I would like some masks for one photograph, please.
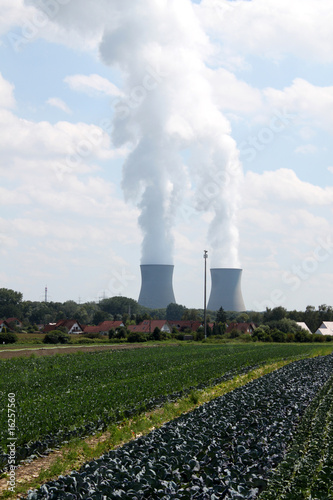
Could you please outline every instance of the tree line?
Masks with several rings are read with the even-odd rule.
[[[51,323],[64,319],[75,319],[82,324],[97,325],[103,321],[110,320],[120,320],[126,322],[139,323],[145,319],[157,319],[203,321],[204,314],[203,309],[191,309],[179,304],[170,304],[164,309],[151,309],[140,306],[136,300],[125,297],[118,297],[106,298],[98,302],[88,302],[80,304],[72,300],[62,302],[43,302],[23,300],[23,293],[5,288],[0,288],[0,319],[17,317],[25,326]],[[311,331],[315,332],[324,321],[333,321],[333,310],[332,306],[324,304],[316,308],[310,305],[306,307],[305,311],[289,310],[281,306],[260,312],[248,311],[240,313],[228,311],[215,311],[208,311],[207,318],[208,323],[218,323],[242,322],[253,323],[257,326],[266,325],[274,327],[274,323],[284,320],[285,328],[294,321],[305,322]]]

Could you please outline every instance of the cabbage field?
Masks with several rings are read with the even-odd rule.
[[[8,433],[6,406],[8,393],[15,394],[16,406],[16,453],[19,460],[60,444],[71,437],[87,435],[105,428],[109,424],[177,398],[194,388],[201,388],[211,385],[268,362],[300,356],[309,356],[324,348],[319,345],[292,344],[238,345],[189,345],[128,350],[60,355],[35,358],[17,358],[0,362],[0,468],[6,465],[8,458],[6,453]]]
[[[270,480],[267,491],[260,496],[260,500],[286,500],[310,498],[320,500],[333,499],[333,378],[331,377],[311,403],[304,416],[298,429],[291,448]]]
[[[124,499],[208,499],[286,499],[291,500],[332,498],[332,431],[333,355],[296,361],[209,402],[153,431],[149,434],[128,443],[83,466],[80,471],[44,485],[38,491],[31,491],[28,495],[28,500],[49,499],[87,499],[91,500]],[[288,450],[293,439],[293,446]]]

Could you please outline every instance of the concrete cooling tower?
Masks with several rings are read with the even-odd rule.
[[[211,272],[211,292],[207,308],[208,310],[217,311],[221,307],[227,311],[235,311],[240,312],[246,310],[243,299],[241,289],[241,279],[242,269],[230,268],[214,268],[210,270]]]
[[[139,304],[146,307],[155,309],[162,308],[166,308],[171,303],[175,303],[175,298],[172,283],[174,265],[140,265],[142,281],[141,289],[138,301]]]

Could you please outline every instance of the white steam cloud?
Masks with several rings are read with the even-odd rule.
[[[172,231],[175,215],[188,181],[183,160],[184,151],[190,152],[187,171],[196,194],[196,210],[213,212],[213,219],[208,230],[208,243],[212,250],[212,265],[218,267],[238,267],[238,233],[236,220],[239,184],[242,174],[235,142],[230,136],[230,126],[213,101],[213,93],[211,83],[213,72],[205,63],[212,50],[209,40],[201,27],[190,0],[140,0],[135,2],[135,9],[126,2],[109,2],[117,6],[116,23],[106,30],[100,48],[102,58],[107,64],[120,66],[125,76],[125,97],[117,105],[114,126],[114,140],[117,147],[132,141],[134,148],[124,165],[123,188],[127,199],[136,200],[141,210],[139,221],[144,235],[142,257],[142,264],[170,264],[173,260],[173,242]]]
[[[135,202],[141,211],[139,222],[143,232],[142,264],[173,264],[173,229],[176,215],[188,188],[195,192],[195,209],[200,212],[208,212],[213,215],[207,234],[210,263],[215,267],[239,267],[237,218],[239,183],[243,176],[235,141],[231,137],[230,125],[214,101],[214,69],[210,68],[209,61],[214,49],[201,24],[198,12],[190,0],[98,0],[71,0],[69,4],[64,6],[54,21],[67,30],[79,32],[84,36],[84,21],[92,17],[94,29],[90,36],[97,38],[101,32],[99,48],[102,59],[106,64],[120,69],[123,77],[122,95],[114,102],[115,112],[113,140],[116,146],[131,145],[131,152],[124,165],[122,184],[126,199]],[[84,13],[78,18],[77,11]],[[194,218],[188,223],[196,223]]]

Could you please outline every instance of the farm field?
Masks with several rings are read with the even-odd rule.
[[[324,500],[333,499],[333,377],[331,377],[312,402],[305,414],[298,429],[291,448],[270,480],[268,489],[260,496],[260,500],[288,500],[297,499],[301,500],[309,498]]]
[[[211,385],[259,365],[278,360],[319,354],[333,351],[331,346],[296,344],[193,345],[121,351],[96,352],[27,359],[19,358],[0,362],[0,408],[7,408],[7,394],[15,394],[16,408],[17,459],[23,459],[35,453],[60,444],[71,437],[87,435],[103,429],[109,424],[159,405],[169,400],[174,400],[194,387],[198,388]],[[7,414],[3,410],[0,414],[0,426],[1,464],[6,464],[7,428]]]
[[[27,498],[31,500],[60,498],[67,499],[165,499],[265,499],[330,499],[332,446],[331,433],[332,429],[333,355],[296,361],[217,398],[141,437],[105,454],[98,459],[84,465],[79,471],[43,485],[39,490],[30,492]],[[288,484],[288,472],[290,468],[291,483],[297,486],[284,496],[277,496],[277,487]],[[275,478],[274,470],[279,464],[285,474]],[[290,452],[285,455],[293,439],[294,444]],[[267,486],[271,489],[259,496]],[[323,431],[319,437],[318,428]]]

